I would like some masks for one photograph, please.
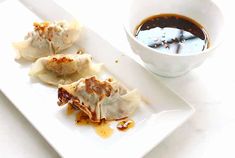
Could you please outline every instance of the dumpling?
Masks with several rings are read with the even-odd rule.
[[[28,33],[25,37],[24,41],[13,43],[14,48],[17,50],[17,59],[22,58],[33,61],[41,57],[44,57],[50,55],[55,54],[67,48],[68,48],[78,39],[81,28],[79,24],[76,22],[57,21],[55,22],[50,22],[34,23],[34,31]]]
[[[87,54],[58,54],[56,55],[39,58],[34,64],[33,62],[30,72],[30,76],[37,77],[42,81],[49,84],[53,85],[64,84],[69,84],[78,80],[83,77],[91,76],[94,75],[98,75],[101,69],[102,64],[96,64],[92,63],[91,56]]]
[[[98,80],[96,77],[92,76],[93,77],[83,78],[78,81],[68,85],[59,85],[58,92],[59,105],[63,105],[67,103],[71,104],[75,109],[79,109],[84,112],[88,116],[91,121],[96,122],[101,122],[101,120],[118,120],[123,119],[128,117],[135,111],[138,106],[140,102],[140,97],[136,90],[129,91],[117,82],[110,79],[103,81]]]

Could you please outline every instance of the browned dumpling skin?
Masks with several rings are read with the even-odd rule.
[[[81,29],[81,25],[74,21],[73,22],[61,21],[57,21],[53,22],[48,22],[34,23],[34,31],[29,32],[25,37],[24,41],[12,43],[14,47],[17,51],[17,55],[16,59],[24,58],[24,59],[28,60],[33,61],[41,57],[45,57],[51,55],[56,54],[70,47],[79,37],[79,36]]]
[[[78,80],[81,78],[95,75],[99,75],[99,74],[101,70],[102,64],[94,64],[91,59],[92,59],[90,55],[86,54],[59,54],[55,55],[46,57],[43,57],[39,59],[34,63],[33,64],[30,71],[30,76],[35,77],[48,84],[54,85],[56,86],[59,84],[69,84]]]
[[[89,116],[90,120],[94,122],[99,122],[102,120],[118,120],[123,119],[128,117],[135,111],[138,106],[140,102],[140,97],[136,90],[129,91],[117,82],[110,79],[103,81],[98,80],[95,76],[87,78],[83,78],[78,81],[68,85],[59,85],[58,92],[59,105],[63,105],[68,103],[77,109],[82,111]]]

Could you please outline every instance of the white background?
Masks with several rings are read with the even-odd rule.
[[[235,45],[235,26],[233,23],[235,20],[235,8],[231,1],[221,0],[215,0],[223,11],[227,22],[227,28],[225,29],[226,37],[223,43],[212,57],[205,62],[202,66],[179,78],[174,78],[170,79],[160,78],[165,84],[188,101],[196,108],[196,112],[191,119],[190,119],[148,154],[147,153],[146,158],[212,158],[234,158],[235,156],[235,73],[235,53],[233,45]],[[0,157],[38,157],[42,158],[49,157],[59,157],[57,154],[28,122],[0,92]],[[81,21],[95,30],[116,47],[131,56],[135,57],[132,53],[126,40],[122,23],[125,16],[124,8],[127,2],[126,0],[101,0],[97,1],[91,0],[80,0],[74,1],[56,0]]]

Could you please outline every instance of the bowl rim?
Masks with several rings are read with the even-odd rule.
[[[134,42],[148,50],[152,53],[157,53],[163,55],[169,56],[184,57],[195,56],[211,52],[213,50],[219,46],[224,40],[224,32],[226,25],[225,18],[224,14],[221,9],[217,4],[217,3],[211,0],[208,0],[208,2],[212,3],[216,8],[219,13],[220,15],[221,13],[222,20],[221,18],[222,23],[222,27],[223,27],[221,32],[220,35],[221,36],[219,40],[218,38],[218,42],[217,42],[212,46],[202,51],[200,51],[190,54],[177,54],[165,53],[161,52],[149,47],[140,41],[135,38],[134,35],[129,28],[129,24],[127,18],[125,18],[125,20],[123,24],[124,25],[124,29],[126,33]],[[134,0],[129,4],[133,6]],[[130,9],[130,7],[129,6],[127,12],[128,14]],[[129,14],[128,15],[125,17],[129,17]],[[190,18],[192,17],[186,16]],[[129,43],[130,45],[132,44],[130,43]],[[184,14],[183,16],[185,16]],[[141,20],[143,20],[142,18]],[[209,37],[210,39],[210,36]]]

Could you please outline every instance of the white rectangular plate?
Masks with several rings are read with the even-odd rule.
[[[116,130],[112,136],[107,139],[103,139],[96,135],[93,128],[75,125],[74,119],[65,115],[65,108],[58,107],[57,102],[57,90],[40,83],[33,82],[28,75],[30,63],[21,64],[14,60],[15,52],[11,45],[13,41],[20,41],[28,31],[32,29],[32,22],[37,21],[44,20],[73,19],[68,13],[52,1],[31,1],[27,0],[21,1],[8,0],[0,2],[0,18],[2,21],[0,32],[1,38],[1,54],[0,61],[1,79],[0,86],[1,90],[12,102],[16,107],[54,148],[62,157],[77,157],[81,156],[92,157],[123,157],[123,155],[130,157],[140,157],[144,155],[192,115],[195,110],[182,99],[162,84],[150,73],[138,64],[115,48],[86,26],[83,29],[78,45],[83,48],[94,57],[96,61],[103,63],[110,73],[121,82],[131,89],[137,88],[140,93],[147,102],[143,102],[133,117],[136,123],[136,127],[126,132],[120,132]],[[115,128],[115,122],[111,125]],[[114,62],[118,59],[118,63]]]

